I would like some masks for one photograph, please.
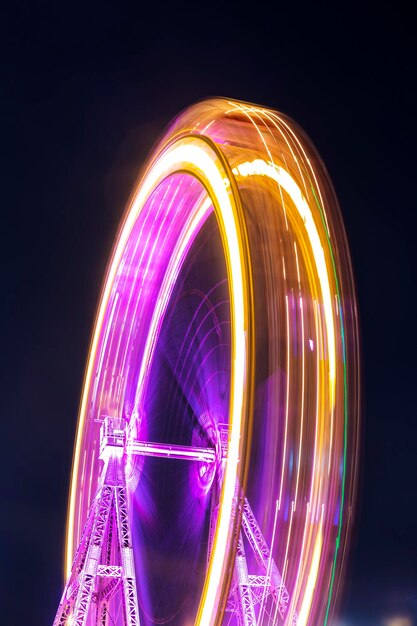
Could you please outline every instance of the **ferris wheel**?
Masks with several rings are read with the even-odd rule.
[[[301,130],[286,116],[259,106],[216,98],[192,106],[175,119],[149,159],[134,190],[118,232],[100,298],[85,375],[72,470],[66,540],[65,587],[53,626],[215,625],[327,625],[334,611],[352,518],[358,450],[359,388],[358,320],[349,251],[335,195],[321,160]]]

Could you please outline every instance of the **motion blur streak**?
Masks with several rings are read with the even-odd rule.
[[[213,99],[191,106],[174,120],[145,166],[122,221],[104,283],[89,354],[80,409],[69,500],[65,571],[68,578],[90,505],[100,481],[99,424],[109,417],[125,420],[127,442],[123,458],[129,492],[136,574],[142,626],[155,623],[240,624],[239,590],[249,588],[250,617],[259,626],[316,626],[328,624],[336,611],[355,504],[360,408],[359,344],[356,298],[348,247],[337,201],[325,168],[310,141],[291,119],[268,109],[225,99]],[[164,471],[157,461],[133,455],[136,440],[146,452],[149,442],[185,449],[187,445],[213,459],[210,468],[190,461],[174,461],[182,481],[178,495],[163,491]],[[249,502],[256,528],[253,535],[263,546],[257,554],[253,544],[244,548],[245,502]],[[171,513],[175,516],[169,528],[184,529],[184,538],[174,531],[160,540],[157,530]],[[158,412],[165,394],[172,405],[163,430]],[[168,442],[152,439],[150,433],[172,432],[176,435]],[[157,593],[160,585],[176,606],[166,606]],[[119,626],[121,611],[111,618]]]

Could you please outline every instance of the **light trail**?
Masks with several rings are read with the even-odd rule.
[[[219,502],[213,542],[199,605],[192,622],[204,626],[218,625],[227,602],[239,519],[235,486],[241,485],[254,511],[270,551],[268,567],[278,567],[290,601],[282,623],[315,626],[328,623],[337,601],[333,594],[342,577],[340,554],[346,553],[349,521],[345,512],[354,506],[358,433],[359,357],[355,294],[346,239],[331,183],[312,145],[288,118],[266,108],[224,100],[212,100],[193,106],[176,119],[152,155],[136,187],[119,230],[101,294],[86,371],[79,416],[69,500],[65,571],[70,576],[74,554],[100,474],[98,425],[106,415],[122,419],[128,424],[125,454],[126,466],[141,486],[137,457],[169,458],[218,467],[219,454],[204,443],[199,445],[148,441],[147,429],[152,426],[153,415],[148,412],[151,379],[162,331],[182,271],[213,214],[220,234],[225,274],[222,279],[228,288],[230,337],[229,356],[228,415],[219,415],[209,397],[203,414],[194,415],[196,423],[206,418],[216,437],[217,419],[227,423],[228,449],[216,471]],[[198,327],[201,367],[192,354],[194,346],[187,331],[183,344],[187,360],[176,359],[176,376],[184,385],[183,393],[190,407],[195,408],[188,394],[195,378],[208,394],[219,372],[211,368],[214,353],[207,315]],[[263,626],[280,623],[278,604],[274,607],[265,582],[258,608],[253,613]],[[143,602],[150,603],[151,594],[146,589]]]

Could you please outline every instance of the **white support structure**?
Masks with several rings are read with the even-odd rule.
[[[270,594],[277,608],[280,617],[283,622],[288,609],[289,599],[289,594],[263,535],[246,497],[243,502],[242,523],[242,532],[240,533],[237,547],[235,571],[225,611],[236,614],[238,622],[244,626],[256,624],[256,616],[255,605],[264,602]],[[243,538],[244,536],[254,555],[261,574],[249,574],[244,546]],[[295,612],[291,624],[297,624],[298,618]]]
[[[118,593],[123,609],[124,626],[140,626],[138,601],[134,561],[123,459],[125,453],[137,455],[192,461],[208,464],[216,462],[216,449],[140,441],[126,442],[125,422],[119,418],[105,417],[100,430],[100,458],[105,462],[101,483],[88,512],[87,520],[74,559],[70,576],[67,581],[53,626],[86,626],[88,617],[94,609],[96,626],[110,626],[112,618],[110,610],[112,598]],[[271,595],[281,620],[285,620],[289,602],[289,594],[248,501],[245,497],[242,505],[242,523],[238,533],[235,566],[226,610],[234,614],[240,626],[257,626],[257,612],[255,607]],[[216,527],[223,471],[227,453],[227,424],[221,424],[219,429],[220,459],[212,489],[207,559],[209,560]],[[249,573],[244,540],[252,551],[260,573]],[[236,508],[240,489],[238,484],[236,494]],[[297,624],[296,613],[291,623]]]
[[[111,433],[112,424],[106,423],[103,435],[108,441],[107,446],[101,445],[101,455],[105,463],[102,482],[90,508],[80,544],[75,556],[70,576],[66,584],[53,626],[63,626],[69,623],[73,626],[85,626],[93,608],[96,612],[96,625],[109,626],[109,601],[120,590],[125,626],[140,626],[138,603],[133,551],[127,503],[127,496],[122,456],[119,451],[123,451],[123,430],[118,428],[116,433]],[[112,562],[112,554],[117,555],[118,562]]]
[[[249,543],[253,551],[258,564],[263,572],[263,575],[268,577],[269,584],[268,589],[271,593],[278,607],[278,611],[283,621],[287,611],[289,600],[289,594],[283,581],[280,573],[271,554],[268,546],[246,497],[244,501],[242,520],[242,527]]]

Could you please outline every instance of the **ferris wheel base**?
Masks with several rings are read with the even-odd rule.
[[[52,626],[87,626],[89,616],[94,612],[96,626],[108,626],[110,622],[110,603],[117,593],[123,609],[123,626],[140,626],[138,601],[124,462],[125,449],[131,454],[210,463],[214,461],[214,451],[209,449],[148,442],[132,441],[126,444],[126,424],[122,419],[105,416],[100,431],[100,458],[104,463],[100,485],[90,507],[82,535],[54,622]],[[237,484],[235,506],[242,506],[242,521],[238,540],[232,580],[225,611],[234,615],[239,626],[257,626],[256,605],[263,605],[270,595],[276,608],[276,620],[284,621],[288,612],[290,596],[247,498],[240,493],[241,489]],[[219,503],[213,504],[210,514],[209,558],[214,537]],[[249,574],[245,545],[252,552],[259,572],[255,574]],[[297,624],[297,614],[293,609],[291,624]],[[225,446],[224,461],[228,454]]]

